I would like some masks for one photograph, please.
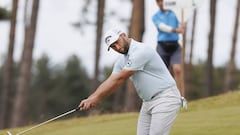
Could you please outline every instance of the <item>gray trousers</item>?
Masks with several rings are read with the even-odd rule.
[[[139,114],[137,131],[137,135],[168,135],[173,124],[181,107],[181,97],[179,91],[176,87],[172,87],[168,89],[167,89],[156,96],[150,101],[147,101],[143,102],[140,113]]]

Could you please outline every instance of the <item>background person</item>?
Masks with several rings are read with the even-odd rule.
[[[166,67],[164,63],[155,50],[146,45],[128,37],[122,30],[117,28],[113,28],[106,32],[104,38],[109,50],[111,48],[117,52],[123,55],[118,59],[114,65],[112,73],[96,90],[93,94],[91,94],[88,98],[81,101],[79,105],[81,108],[81,110],[87,110],[99,104],[103,98],[107,96],[113,92],[129,78],[133,81],[137,93],[143,102],[139,115],[137,131],[137,135],[168,135],[181,106],[181,96],[177,87],[175,81]]]
[[[179,40],[179,33],[184,33],[185,29],[185,23],[180,24],[175,14],[172,10],[163,9],[163,0],[156,0],[158,7],[159,5],[159,10],[153,15],[152,20],[157,29],[158,33],[157,38],[158,45],[157,46],[157,51],[163,60],[166,65],[172,73],[177,83],[179,90],[181,90],[181,76],[182,72],[181,63],[181,47],[178,42]],[[181,95],[184,96],[184,95],[183,91],[181,91]]]

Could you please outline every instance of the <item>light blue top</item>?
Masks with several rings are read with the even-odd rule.
[[[169,11],[165,12],[161,10],[160,10],[154,14],[152,18],[152,20],[157,29],[158,33],[157,38],[158,41],[175,41],[179,40],[179,36],[178,33],[168,33],[160,30],[159,28],[159,24],[162,23],[163,23],[174,28],[177,28],[179,26],[179,22],[175,14],[172,10],[167,10]]]
[[[170,87],[176,86],[176,85],[175,81],[166,67],[164,63],[156,51],[153,49],[144,44],[131,39],[131,44],[127,55],[124,55],[119,58],[114,65],[113,71],[113,75],[114,73],[118,73],[123,69],[136,71],[130,78],[133,82],[137,92],[140,98],[144,101],[152,100],[151,99],[152,97],[158,93]]]

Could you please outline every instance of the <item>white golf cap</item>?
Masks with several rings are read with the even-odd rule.
[[[109,29],[104,35],[104,40],[108,48],[108,52],[109,51],[111,44],[117,41],[119,37],[122,33],[125,33],[119,28],[114,27],[114,28]]]

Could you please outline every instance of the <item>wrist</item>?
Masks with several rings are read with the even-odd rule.
[[[173,33],[177,33],[177,29],[173,28],[172,31]]]

